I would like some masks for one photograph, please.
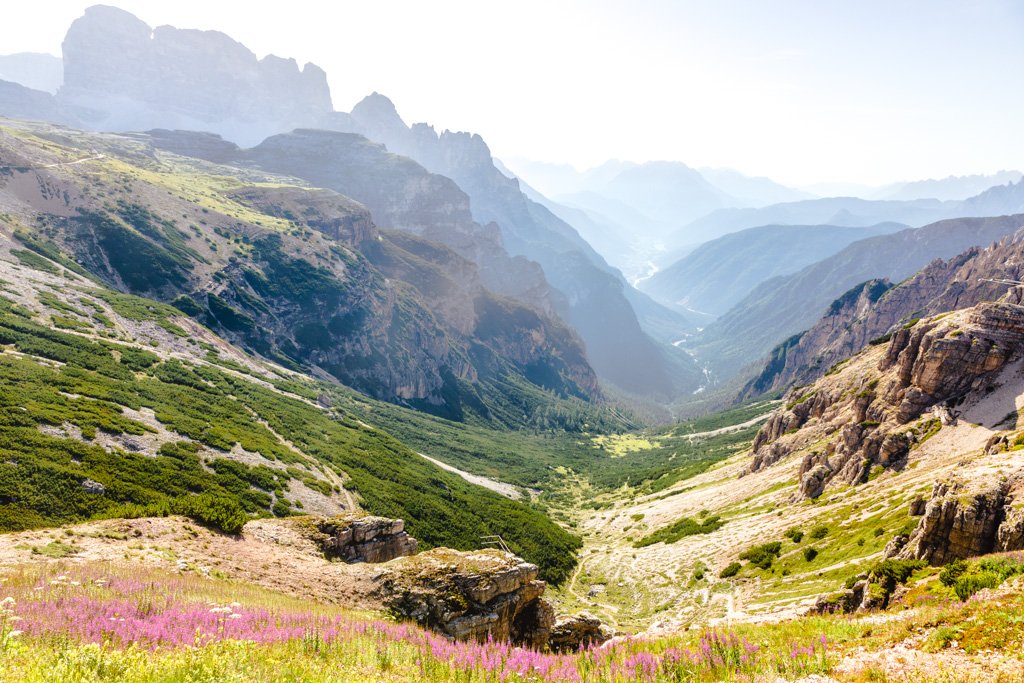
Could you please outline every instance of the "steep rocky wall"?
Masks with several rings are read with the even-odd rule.
[[[907,559],[921,559],[933,565],[941,565],[957,559],[964,559],[993,552],[1024,550],[1024,516],[1020,510],[1024,500],[1024,473],[1019,472],[1012,477],[994,481],[963,482],[937,482],[917,526],[901,548],[899,542],[889,549],[887,554]]]
[[[887,467],[904,464],[915,443],[936,427],[935,421],[948,414],[948,408],[982,395],[1010,360],[1019,357],[1024,345],[1024,307],[1008,299],[921,321],[899,329],[884,348],[873,348],[810,386],[791,391],[785,398],[786,404],[771,415],[754,439],[751,471],[762,469],[785,457],[819,444],[805,455],[800,470],[802,496],[817,497],[833,479],[852,484],[864,481],[875,464]],[[915,422],[930,410],[936,417]]]

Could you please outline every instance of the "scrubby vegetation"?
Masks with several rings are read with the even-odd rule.
[[[673,543],[685,537],[694,535],[711,533],[721,528],[726,523],[718,516],[709,516],[700,521],[689,518],[683,518],[672,524],[648,535],[636,542],[634,546],[638,548],[648,546],[658,542]]]
[[[324,476],[309,474],[328,467],[349,480],[349,485],[372,513],[407,519],[409,531],[426,546],[479,547],[481,535],[500,534],[517,553],[541,565],[544,578],[558,583],[572,570],[579,541],[535,509],[472,485],[437,468],[382,431],[367,427],[342,413],[332,417],[308,403],[260,385],[248,377],[214,367],[164,359],[135,345],[102,341],[45,327],[7,300],[0,300],[0,341],[26,356],[0,356],[0,529],[8,530],[64,523],[100,516],[183,514],[234,534],[250,515],[290,514],[295,510],[285,497],[287,481],[323,482]],[[95,441],[102,434],[141,437],[155,432],[151,426],[125,415],[124,411],[149,410],[161,425],[176,434],[181,442],[164,444],[157,459],[121,448],[106,448]],[[127,318],[158,321],[178,311],[132,297],[103,292],[103,299]],[[249,467],[209,453],[225,453],[236,447],[262,456],[270,466]],[[86,480],[98,483],[103,491],[85,486]]]

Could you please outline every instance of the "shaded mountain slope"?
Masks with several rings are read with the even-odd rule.
[[[407,127],[388,98],[375,93],[358,104],[349,118],[358,131],[387,145],[389,149],[417,160],[429,170],[451,178],[470,197],[473,216],[479,222],[499,225],[503,242],[510,253],[522,255],[541,264],[550,284],[565,296],[570,308],[563,318],[581,333],[590,359],[599,376],[627,393],[667,399],[689,391],[698,386],[700,372],[690,359],[669,346],[660,344],[645,334],[623,290],[629,285],[585,242],[573,228],[524,195],[515,179],[509,178],[497,168],[481,136],[447,131],[439,135],[425,123]]]
[[[36,137],[22,128],[0,134],[0,155],[9,172],[0,177],[0,201],[30,239],[52,250],[63,250],[96,276],[115,288],[170,302],[252,351],[290,366],[309,368],[372,395],[458,419],[492,420],[491,407],[508,401],[510,379],[523,421],[549,401],[598,397],[596,380],[574,335],[562,324],[508,300],[500,305],[523,324],[521,328],[480,329],[487,342],[476,335],[485,318],[476,311],[500,301],[481,285],[475,266],[441,245],[424,241],[398,241],[377,230],[364,207],[332,191],[298,188],[295,181],[159,153],[137,139],[42,129]],[[84,148],[102,150],[106,157],[72,165]]]

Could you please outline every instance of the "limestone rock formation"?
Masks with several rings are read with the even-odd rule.
[[[1024,550],[1024,516],[1021,511],[1021,505],[1024,501],[1024,476],[1019,473],[1012,477],[995,481],[957,482],[937,482],[920,521],[903,548],[886,549],[886,555],[909,559],[920,559],[936,565],[998,551]]]
[[[252,143],[274,133],[315,124],[333,108],[324,71],[311,63],[300,69],[294,60],[270,55],[261,60],[247,48],[221,32],[178,29],[170,26],[152,28],[128,12],[112,7],[99,5],[88,8],[70,27],[63,43],[64,81],[57,100],[75,109],[82,120],[100,130],[142,130],[159,127],[209,130],[241,143]]]
[[[404,521],[352,513],[328,518],[311,517],[298,520],[294,523],[319,546],[328,558],[336,558],[351,563],[359,562],[380,563],[415,554],[419,543],[405,531]]]
[[[546,583],[538,580],[539,568],[508,553],[496,550],[484,550],[463,553],[445,548],[437,548],[387,564],[376,577],[377,592],[384,605],[398,616],[416,621],[420,625],[439,631],[456,640],[485,640],[488,636],[528,647],[544,648],[556,619],[553,608],[542,596]]]
[[[800,465],[801,495],[817,498],[834,479],[850,484],[864,482],[874,466],[891,467],[904,465],[915,444],[955,417],[954,406],[991,388],[1001,370],[1024,352],[1024,310],[1012,293],[1003,301],[982,303],[971,308],[909,324],[896,331],[885,346],[873,348],[810,386],[791,391],[785,398],[786,405],[773,413],[754,439],[751,471],[762,469],[791,454],[815,446]]]
[[[559,618],[553,626],[548,641],[549,649],[556,652],[568,652],[578,650],[582,647],[602,644],[610,639],[613,634],[604,626],[598,618],[585,612],[577,615]]]

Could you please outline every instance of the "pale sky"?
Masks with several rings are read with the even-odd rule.
[[[587,167],[611,158],[641,161],[667,158],[696,166],[728,167],[795,185],[829,181],[875,183],[1024,168],[1024,0],[742,0],[519,0],[501,3],[484,0],[398,0],[247,2],[121,0],[114,3],[150,24],[221,30],[256,51],[315,62],[327,71],[336,109],[345,111],[374,89],[392,98],[407,122],[426,121],[439,128],[480,132],[498,157],[522,157]],[[58,54],[66,27],[91,3],[74,0],[5,1],[0,29],[0,53],[38,51]]]

